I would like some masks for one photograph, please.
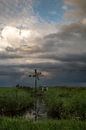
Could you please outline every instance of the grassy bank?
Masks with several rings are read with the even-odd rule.
[[[58,120],[60,121],[56,120],[47,120],[34,122],[23,119],[13,118],[15,119],[9,118],[0,118],[0,130],[86,130],[86,122],[70,120]]]

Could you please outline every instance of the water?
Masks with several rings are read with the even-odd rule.
[[[36,112],[35,109],[30,110],[32,111],[27,111],[24,113],[24,117],[28,119],[35,119],[35,115],[37,118],[37,119],[44,118],[48,117],[47,116],[46,106],[45,103],[43,99],[37,99],[36,102]]]

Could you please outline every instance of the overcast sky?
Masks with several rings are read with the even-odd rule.
[[[33,79],[28,77],[28,75],[33,73],[34,69],[36,68],[43,73],[44,77],[41,77],[41,80],[39,81],[39,85],[77,85],[81,86],[86,85],[86,0],[0,0],[0,86],[15,86],[16,84],[27,85],[33,85]]]

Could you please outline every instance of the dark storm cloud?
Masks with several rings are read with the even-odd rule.
[[[9,76],[13,76],[12,75],[16,76],[17,75],[21,75],[22,73],[18,70],[16,69],[18,68],[11,66],[6,66],[8,65],[4,66],[0,66],[0,76],[7,76],[5,75]]]
[[[29,71],[35,68],[36,68],[42,71],[44,70],[47,72],[51,73],[52,76],[52,84],[54,80],[55,84],[57,81],[56,76],[58,78],[58,82],[61,83],[61,81],[66,82],[80,82],[85,82],[86,66],[86,52],[85,35],[86,37],[85,25],[76,23],[78,24],[72,24],[69,26],[65,26],[61,32],[59,33],[55,33],[47,35],[37,41],[38,43],[39,44],[30,51],[21,49],[21,48],[14,51],[13,51],[15,55],[17,51],[19,51],[23,53],[21,54],[26,54],[27,59],[32,58],[32,59],[34,62],[29,64],[25,63],[14,65],[12,63],[11,67],[14,68],[16,68],[16,70],[10,70],[13,72],[9,72],[9,69],[4,72],[2,70],[1,75],[3,72],[4,76],[7,72],[8,75],[19,75],[17,74],[18,72],[21,78],[24,74],[24,70],[23,72],[18,71],[19,69],[23,68]],[[12,52],[12,48],[7,48],[6,52]],[[12,58],[9,54],[7,57]],[[40,59],[41,63],[37,60]],[[16,55],[12,56],[15,57],[16,57]],[[22,57],[20,57],[21,59],[22,61]],[[53,60],[52,62],[49,60]],[[81,27],[85,26],[84,27],[84,28]],[[25,57],[25,55],[22,56]],[[54,76],[55,79],[53,79]],[[37,63],[35,62],[38,61]],[[77,79],[76,77],[77,75]],[[48,82],[47,80],[46,82]],[[49,82],[51,82],[50,80]],[[3,55],[2,56],[3,58]],[[17,73],[16,71],[17,70]],[[45,79],[46,81],[46,78]]]
[[[57,45],[58,48],[61,47],[73,46],[74,49],[75,46],[79,47],[77,46],[81,44],[81,46],[86,47],[85,41],[86,39],[86,25],[82,23],[76,23],[72,24],[63,26],[62,31],[59,33],[55,33],[48,35],[45,37],[44,36],[45,43],[46,41],[48,45],[47,46],[50,44],[51,45],[52,43],[52,47],[54,45],[56,45],[55,48]],[[69,44],[71,40],[71,42],[73,43]]]
[[[17,58],[15,59],[19,58],[23,58],[23,56],[15,54],[11,54],[10,52],[10,54],[4,53],[0,53],[0,60],[4,59],[4,60],[9,59],[13,59]]]
[[[28,75],[25,75],[25,70],[19,70],[24,68],[20,67],[19,68],[16,66],[11,66],[5,65],[7,66],[0,66],[0,86],[11,86],[12,87],[19,83],[19,84],[26,83],[24,82],[28,83],[29,86],[28,78]]]
[[[21,84],[25,83],[24,84],[32,85],[30,84],[34,85],[31,83],[33,79],[30,79],[28,76],[28,75],[33,73],[35,68],[36,68],[40,71],[42,72],[45,71],[51,74],[50,79],[49,77],[45,77],[45,76],[40,79],[43,81],[43,84],[52,85],[59,85],[57,84],[63,85],[70,84],[68,85],[79,83],[85,83],[86,81],[86,69],[85,71],[86,67],[86,64],[83,65],[74,63],[69,63],[51,64],[47,62],[45,63],[31,64],[32,65],[28,64],[24,65],[26,64],[7,66],[0,66],[0,76],[2,80],[2,82],[6,81],[8,78],[8,81],[11,83],[8,85],[16,85],[17,83]],[[23,71],[20,70],[24,69],[23,70]],[[7,78],[6,77],[7,75]]]
[[[57,61],[66,62],[70,62],[68,63],[75,62],[77,63],[78,62],[86,63],[86,53],[78,54],[68,54],[61,56],[53,54],[46,53],[44,54],[39,55],[39,58],[48,59],[52,59]]]
[[[80,40],[85,40],[86,36],[86,25],[82,23],[78,22],[79,23],[68,24],[70,25],[64,25],[62,28],[61,32],[57,33],[55,33],[45,36],[45,39],[49,41],[51,38],[52,42],[53,40],[57,42],[61,41],[59,40],[64,40],[63,42],[65,42],[65,40],[73,40],[71,41],[73,41],[75,37],[77,41],[78,40],[77,37],[80,38],[82,39]]]

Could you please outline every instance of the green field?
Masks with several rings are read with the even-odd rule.
[[[82,121],[66,120],[50,120],[38,121],[34,122],[23,119],[13,118],[15,119],[7,118],[0,118],[0,130],[86,130],[86,123],[84,120],[82,123]]]
[[[0,88],[0,130],[86,130],[86,88],[68,88],[52,87],[54,88],[49,88],[48,91],[43,92],[39,89],[38,89],[36,97],[34,95],[34,91],[33,89],[19,88],[21,89],[15,88]],[[34,108],[34,101],[37,99],[42,99],[45,103],[47,115],[48,116],[44,119],[37,120],[36,122],[30,119],[26,119],[23,117],[21,116],[25,113],[24,112],[28,110],[29,111]]]

